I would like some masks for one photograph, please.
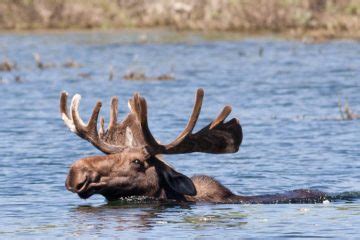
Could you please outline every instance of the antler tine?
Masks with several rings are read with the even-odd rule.
[[[147,104],[145,99],[139,95],[138,95],[136,99],[136,101],[139,101],[140,109],[140,119],[141,125],[144,135],[145,141],[151,146],[156,148],[160,148],[161,147],[153,136],[148,126],[147,115]]]
[[[73,98],[72,97],[71,105],[70,110],[71,108],[71,114],[73,122],[78,133],[82,134],[87,131],[86,126],[83,121],[79,115],[78,109],[80,100],[81,100],[81,96],[79,94],[75,94]]]
[[[87,126],[88,130],[93,131],[94,134],[95,132],[97,136],[98,131],[97,130],[97,123],[100,110],[102,106],[102,103],[99,101],[98,101],[95,106],[93,110],[93,112],[88,122]]]
[[[64,113],[65,117],[69,118],[67,108],[67,101],[68,93],[64,91],[62,93],[61,91],[60,102],[60,111],[63,116]]]
[[[74,124],[73,123],[71,115],[68,114],[67,105],[67,101],[68,93],[64,91],[61,93],[60,102],[60,108],[61,116],[66,126],[73,132],[77,133],[77,131]]]
[[[139,114],[139,110],[140,112],[139,107],[136,102],[137,102],[136,100],[138,93],[134,93],[133,97],[128,100],[128,106],[131,112],[135,114],[136,118],[139,119],[140,113]]]
[[[97,102],[94,108],[91,116],[87,124],[85,125],[79,114],[78,110],[79,104],[81,97],[78,93],[73,97],[71,105],[72,120],[78,133],[89,139],[98,141],[99,137],[98,136],[97,125],[98,117],[102,104],[100,101]]]
[[[135,93],[132,99],[129,100],[128,103],[130,109],[136,116],[140,123],[141,130],[144,136],[145,141],[153,150],[158,149],[161,147],[153,136],[148,126],[147,115],[147,107],[146,100],[142,97],[141,97],[139,93]]]
[[[91,116],[87,124],[85,125],[78,112],[79,104],[81,97],[78,93],[72,99],[70,110],[71,108],[71,116],[67,115],[66,104],[67,97],[66,93],[62,93],[60,106],[64,121],[67,126],[74,132],[82,138],[87,140],[100,150],[108,154],[113,153],[117,153],[123,151],[125,147],[123,146],[117,146],[109,144],[103,141],[99,135],[97,128],[97,123],[99,114],[102,104],[100,101],[97,102],[94,108]],[[102,129],[105,121],[101,120]],[[100,130],[101,133],[102,135],[104,130]]]
[[[100,117],[100,124],[99,135],[101,139],[103,137],[105,133],[104,127],[104,123],[105,121],[103,117]]]
[[[195,126],[201,111],[202,103],[204,95],[204,90],[201,88],[197,89],[196,98],[192,113],[190,118],[185,128],[178,136],[174,141],[167,145],[166,146],[167,150],[168,149],[176,145],[177,145],[184,140],[184,138],[190,134],[192,134],[191,133]]]
[[[211,124],[209,128],[210,130],[214,128],[221,123],[228,117],[232,110],[231,106],[225,106],[221,112],[217,117]]]
[[[116,97],[112,97],[111,102],[110,119],[110,120],[108,128],[109,130],[114,128],[116,126],[118,114],[118,98]]]

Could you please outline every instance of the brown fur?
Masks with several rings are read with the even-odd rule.
[[[191,196],[187,197],[187,200],[192,201],[216,202],[223,202],[227,201],[233,197],[234,195],[231,191],[213,178],[205,175],[198,175],[191,178],[195,186],[197,193],[195,196],[191,197]]]
[[[172,200],[194,202],[235,203],[310,203],[323,201],[326,197],[324,193],[316,191],[306,190],[298,190],[292,191],[282,194],[255,196],[240,196],[236,195],[216,180],[208,176],[202,175],[195,176],[190,179],[174,170],[160,159],[146,154],[138,149],[130,149],[123,153],[104,156],[97,156],[84,158],[77,161],[71,166],[66,182],[67,189],[78,194],[82,198],[86,199],[95,194],[100,194],[110,201],[124,197],[135,196],[143,196],[152,197],[164,200]],[[192,192],[189,185],[193,184],[196,193],[188,195],[184,191]],[[176,185],[184,185],[182,188]]]

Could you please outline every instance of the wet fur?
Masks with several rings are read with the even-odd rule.
[[[102,194],[108,201],[116,200],[123,197],[138,196],[154,197],[163,200],[171,200],[193,202],[232,203],[310,203],[321,202],[326,199],[326,195],[318,191],[300,189],[279,194],[254,196],[240,196],[235,194],[219,182],[213,178],[205,175],[198,175],[191,178],[191,179],[176,171],[162,160],[158,159],[157,157],[149,156],[138,150],[133,149],[123,154],[116,154],[83,158],[73,164],[70,169],[66,183],[68,190],[75,192],[82,198],[87,198],[94,194]],[[139,160],[141,164],[135,164],[133,160]],[[91,186],[104,182],[102,186]]]
[[[230,190],[224,186],[219,182],[213,178],[205,175],[199,175],[191,178],[196,188],[197,192],[196,196],[186,196],[187,201],[202,202],[227,203],[248,203],[252,204],[257,203],[269,204],[280,203],[321,203],[329,197],[324,193],[319,191],[306,189],[299,189],[291,191],[286,192],[282,194],[275,194],[252,196],[240,196],[235,194]]]

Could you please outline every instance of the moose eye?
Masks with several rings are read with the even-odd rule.
[[[142,165],[142,163],[139,159],[135,159],[134,161],[133,159],[133,163],[138,165]]]

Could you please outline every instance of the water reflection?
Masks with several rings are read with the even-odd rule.
[[[191,215],[183,218],[184,223],[190,224],[194,230],[204,230],[215,227],[221,228],[232,229],[241,229],[244,225],[248,224],[247,217],[249,216],[245,213],[240,211],[239,212],[235,211],[226,212],[222,211],[217,214]]]
[[[79,236],[86,235],[89,231],[99,233],[103,232],[110,228],[113,230],[121,232],[131,231],[144,232],[150,231],[162,225],[178,225],[182,228],[187,228],[195,230],[204,230],[215,227],[231,229],[239,229],[248,223],[248,213],[237,208],[225,206],[224,207],[213,204],[197,204],[155,201],[149,202],[139,202],[117,201],[96,206],[88,205],[80,205],[71,209],[71,218],[73,223],[77,225],[74,235]],[[80,223],[87,223],[85,226]]]
[[[131,201],[127,200],[121,200],[112,202],[97,206],[87,205],[81,205],[72,209],[72,218],[76,219],[76,222],[82,222],[90,220],[95,224],[94,229],[99,232],[109,227],[107,223],[111,222],[115,231],[124,231],[132,229],[139,231],[144,231],[152,229],[155,225],[162,224],[166,224],[170,221],[163,218],[163,213],[170,211],[174,214],[181,213],[191,210],[191,204],[187,203],[166,202],[156,201],[157,200],[148,201],[141,199],[136,200],[132,199]]]

